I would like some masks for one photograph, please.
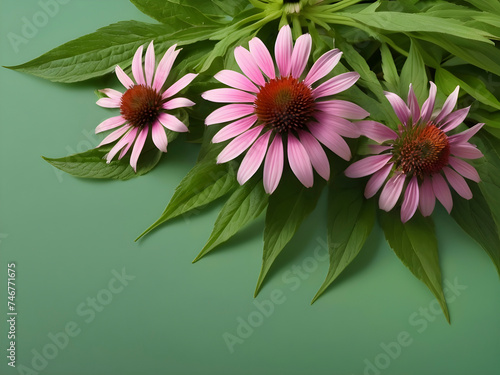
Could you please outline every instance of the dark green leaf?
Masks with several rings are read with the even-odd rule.
[[[402,69],[401,73],[399,91],[400,95],[404,98],[408,96],[409,85],[412,84],[412,86],[418,99],[422,101],[427,97],[428,89],[427,91],[428,79],[423,59],[419,52],[419,51],[414,42],[412,42],[411,45],[409,55]]]
[[[380,48],[381,53],[382,69],[387,86],[387,89],[392,92],[396,92],[398,89],[400,84],[400,80],[394,60],[389,48],[384,42]]]

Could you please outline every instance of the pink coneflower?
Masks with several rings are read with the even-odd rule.
[[[207,117],[205,123],[209,125],[233,121],[220,130],[213,138],[214,144],[234,138],[217,157],[218,164],[228,162],[248,150],[239,167],[237,178],[239,183],[243,184],[254,175],[264,160],[263,180],[265,191],[270,194],[277,188],[282,175],[286,148],[287,158],[292,171],[305,187],[313,186],[313,167],[323,179],[329,180],[330,170],[328,158],[319,141],[343,159],[349,160],[351,156],[350,148],[342,137],[358,137],[359,133],[356,127],[347,119],[361,119],[369,116],[367,112],[355,104],[341,100],[318,100],[341,92],[352,86],[359,79],[359,74],[354,72],[344,73],[334,77],[314,88],[313,84],[331,72],[341,58],[341,52],[337,49],[327,52],[319,58],[305,77],[301,78],[307,64],[312,44],[310,34],[299,36],[294,47],[289,26],[283,26],[279,32],[275,46],[275,55],[279,74],[275,73],[275,66],[269,51],[260,39],[254,37],[249,43],[249,50],[240,46],[234,50],[236,61],[244,74],[229,70],[224,70],[215,75],[216,79],[233,88],[224,88],[207,91],[202,95],[206,100],[223,103],[231,103],[216,110]]]
[[[178,108],[191,106],[195,104],[188,99],[180,97],[169,99],[184,88],[195,78],[197,74],[187,74],[167,89],[162,89],[179,52],[174,45],[168,49],[159,63],[155,72],[155,55],[153,42],[151,42],[146,50],[144,69],[142,61],[143,45],[137,49],[132,62],[132,72],[135,82],[117,65],[115,70],[118,78],[127,90],[123,93],[109,88],[101,90],[108,98],[100,98],[97,102],[100,107],[113,108],[120,108],[121,115],[107,119],[97,126],[95,132],[98,133],[119,127],[105,138],[97,147],[119,140],[105,157],[108,163],[120,152],[118,159],[122,158],[133,145],[129,163],[136,172],[138,158],[143,148],[150,129],[153,143],[161,152],[167,152],[168,141],[164,127],[175,132],[187,132],[189,128],[168,111]]]
[[[464,177],[479,183],[480,179],[476,169],[462,159],[479,159],[484,155],[469,140],[484,124],[480,123],[465,131],[452,135],[445,134],[461,124],[467,116],[470,107],[453,111],[458,97],[459,87],[448,97],[442,108],[437,114],[433,114],[437,89],[435,84],[431,82],[430,93],[421,110],[411,85],[408,97],[408,106],[398,95],[389,92],[385,94],[401,123],[397,132],[379,123],[372,121],[359,122],[360,133],[382,144],[372,146],[375,154],[354,163],[346,169],[345,174],[349,177],[355,178],[373,175],[366,184],[365,197],[370,199],[385,184],[379,199],[380,208],[389,212],[396,204],[404,190],[404,196],[401,209],[401,221],[406,222],[413,216],[418,208],[424,216],[430,216],[434,209],[436,197],[450,214],[453,204],[452,197],[448,184],[463,198],[472,199],[472,193]]]

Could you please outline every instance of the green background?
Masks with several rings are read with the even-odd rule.
[[[423,284],[413,277],[390,250],[377,226],[358,259],[336,283],[313,305],[309,304],[327,273],[328,261],[311,259],[315,250],[324,252],[326,201],[324,197],[277,262],[259,297],[252,299],[261,259],[263,219],[253,224],[228,243],[193,266],[192,261],[208,238],[220,204],[181,218],[161,228],[137,244],[132,240],[159,216],[179,182],[195,162],[198,146],[176,141],[158,167],[151,174],[127,182],[81,180],[61,173],[42,160],[40,156],[59,157],[95,147],[101,138],[93,134],[96,125],[115,113],[95,105],[94,89],[119,86],[115,76],[72,85],[57,84],[2,68],[0,72],[0,254],[1,258],[0,285],[2,356],[0,374],[178,374],[498,374],[500,363],[500,282],[490,259],[478,245],[465,235],[441,208],[435,214],[444,279],[467,287],[450,300],[451,327],[440,312],[435,313],[432,295]],[[114,22],[131,19],[150,21],[126,0],[70,1],[44,20],[38,0],[1,1],[0,6],[0,65],[13,65],[25,62],[65,42]],[[9,368],[5,355],[7,347],[7,262],[17,263],[17,369]],[[49,335],[60,333],[69,322],[76,322],[79,334],[53,356]],[[90,298],[102,298],[114,297],[88,324],[90,315],[76,310]],[[124,269],[135,278],[117,294],[106,292],[114,270],[120,273]],[[229,350],[223,334],[237,335],[239,322],[249,319],[257,326]],[[16,49],[10,41],[12,33],[22,37],[24,23],[36,16],[40,26]],[[28,371],[36,354],[46,350],[52,357],[42,371]],[[282,291],[281,303],[269,308],[269,298]],[[255,301],[274,311],[262,316]],[[405,347],[396,348],[397,337],[405,336]],[[367,369],[368,363],[378,364],[379,369]],[[301,279],[291,275],[301,269]],[[421,308],[430,309],[426,318]]]

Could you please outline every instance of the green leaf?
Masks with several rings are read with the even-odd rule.
[[[400,80],[394,60],[389,48],[387,44],[383,43],[380,48],[381,55],[382,69],[387,86],[387,89],[392,92],[396,92],[398,89],[400,84]]]
[[[263,261],[255,292],[255,296],[259,293],[265,278],[273,262],[293,236],[300,226],[303,220],[313,211],[320,196],[324,183],[317,180],[312,188],[306,188],[298,182],[294,175],[291,181],[281,181],[279,187],[270,197],[266,217],[264,235],[264,240]]]
[[[414,42],[412,40],[409,55],[402,69],[400,79],[399,93],[404,99],[408,95],[409,85],[412,84],[413,89],[418,99],[423,102],[424,98],[427,97],[428,78],[427,75],[424,62],[420,53]]]
[[[241,13],[246,8],[248,4],[248,0],[233,0],[229,2],[226,0],[211,0],[211,2],[215,4],[223,11],[228,15],[232,17],[235,17]],[[201,2],[198,0],[191,0],[196,2],[197,5]]]
[[[344,177],[339,178],[329,187],[328,210],[328,244],[330,255],[330,266],[325,280],[312,301],[313,304],[328,287],[357,256],[364,244],[373,227],[375,218],[375,203],[374,199],[366,200],[363,195],[364,187],[364,183]]]
[[[263,187],[262,180],[256,179],[252,179],[236,189],[220,211],[215,223],[214,228],[207,243],[193,262],[196,262],[219,245],[231,238],[243,228],[247,224],[258,217],[268,204],[268,196],[265,192]]]
[[[380,217],[380,222],[386,238],[389,244],[396,254],[415,276],[426,284],[439,302],[447,320],[450,322],[449,313],[442,287],[442,280],[438,252],[437,240],[435,234],[434,224],[430,218],[425,218],[418,213],[409,221],[403,225],[398,210],[393,210],[389,212],[381,212]]]
[[[471,4],[475,6],[479,9],[484,11],[487,12],[495,13],[500,15],[500,4],[498,1],[478,0],[464,0]]]
[[[107,179],[126,180],[146,174],[156,166],[161,158],[162,152],[155,148],[143,151],[139,158],[136,173],[129,164],[129,159],[113,160],[108,164],[104,158],[109,150],[100,148],[101,149],[94,149],[81,153],[57,159],[44,157],[42,158],[55,167],[76,177],[100,179]]]

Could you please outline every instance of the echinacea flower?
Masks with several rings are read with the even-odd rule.
[[[237,63],[244,74],[225,69],[214,76],[217,80],[231,87],[209,90],[202,95],[205,100],[222,103],[231,103],[215,110],[205,120],[206,125],[210,125],[234,121],[222,128],[211,140],[216,143],[234,138],[217,157],[218,164],[228,162],[248,150],[238,170],[237,179],[241,185],[253,176],[264,161],[263,180],[265,190],[269,195],[277,188],[283,172],[285,151],[292,171],[305,187],[313,186],[313,167],[323,179],[329,180],[330,170],[328,158],[320,142],[343,159],[349,160],[351,156],[349,146],[342,137],[359,137],[357,127],[345,119],[364,119],[369,113],[352,102],[340,100],[319,100],[339,93],[351,87],[360,77],[355,71],[340,74],[313,88],[313,84],[327,75],[338,63],[342,54],[338,49],[328,51],[317,60],[307,74],[302,78],[309,56],[312,42],[309,34],[300,35],[294,47],[290,27],[286,25],[280,29],[275,45],[275,56],[278,69],[278,75],[269,51],[260,39],[254,37],[249,43],[249,50],[239,46],[234,52]]]
[[[479,183],[480,178],[475,168],[463,159],[477,159],[483,156],[480,150],[474,145],[468,142],[472,136],[478,132],[484,124],[480,123],[460,133],[451,135],[446,134],[462,124],[468,114],[470,107],[453,111],[458,97],[459,87],[448,97],[440,111],[434,113],[435,100],[437,88],[431,81],[430,93],[428,98],[420,109],[415,93],[410,85],[407,104],[396,94],[388,92],[386,96],[393,108],[400,122],[399,128],[397,132],[379,123],[372,121],[359,121],[360,133],[382,144],[372,146],[375,154],[354,163],[345,170],[347,177],[356,178],[372,175],[366,186],[365,197],[370,199],[384,185],[379,200],[379,207],[386,211],[392,210],[404,192],[401,210],[401,221],[406,222],[413,216],[418,207],[423,216],[430,216],[434,210],[436,197],[450,214],[453,204],[452,197],[449,185],[464,199],[472,199],[472,193],[464,177]]]
[[[174,132],[187,132],[188,128],[177,118],[168,112],[174,109],[193,106],[195,103],[188,99],[180,97],[171,98],[185,87],[195,78],[196,74],[187,74],[169,87],[165,89],[163,87],[175,60],[180,50],[176,50],[176,45],[171,46],[166,52],[156,68],[154,46],[152,41],[146,50],[144,69],[142,59],[143,45],[137,49],[132,62],[132,70],[133,80],[117,65],[115,69],[116,75],[127,90],[123,93],[109,88],[101,90],[107,97],[99,99],[97,103],[100,107],[111,108],[120,108],[120,115],[106,120],[97,126],[96,133],[118,128],[106,137],[97,147],[119,140],[105,157],[108,163],[120,152],[118,159],[122,158],[133,145],[129,163],[136,172],[138,159],[150,132],[154,144],[161,152],[167,152],[168,141],[164,127]]]

